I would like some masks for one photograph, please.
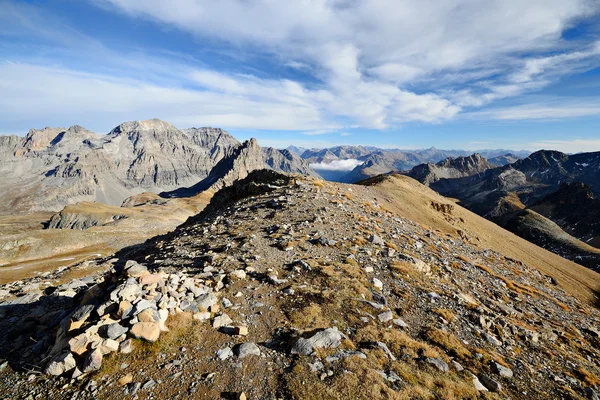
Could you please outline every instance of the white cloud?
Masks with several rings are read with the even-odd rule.
[[[547,150],[557,150],[566,153],[591,152],[600,151],[600,139],[575,139],[573,140],[546,140],[529,143],[526,146],[527,149],[534,150],[546,149]]]
[[[358,166],[363,164],[363,161],[355,159],[347,159],[343,160],[335,160],[328,163],[320,162],[322,163],[311,163],[310,167],[316,171],[349,171],[353,169]]]
[[[590,0],[458,0],[440,2],[401,0],[327,0],[281,2],[262,0],[247,2],[224,0],[216,2],[177,0],[166,4],[159,0],[95,0],[99,4],[111,5],[122,12],[172,25],[203,38],[216,38],[236,47],[240,51],[270,51],[290,60],[289,65],[310,69],[324,82],[327,93],[332,96],[327,112],[352,118],[360,126],[379,129],[407,121],[437,122],[452,118],[462,111],[462,107],[479,107],[499,99],[516,96],[545,86],[553,79],[572,70],[564,67],[568,63],[597,56],[593,49],[581,50],[569,48],[561,39],[561,32],[579,19],[599,12],[600,3]],[[434,87],[446,84],[445,76],[481,87],[477,90],[449,90],[416,94],[402,86],[423,80]],[[215,80],[213,84],[236,90],[232,82]],[[500,70],[504,72],[492,82],[485,83],[485,79]],[[550,57],[542,55],[551,51],[558,54]],[[523,60],[522,53],[532,54]]]
[[[467,117],[476,119],[507,120],[549,120],[571,118],[600,115],[600,99],[591,99],[585,102],[578,101],[550,102],[542,102],[510,107],[498,108],[466,114]]]
[[[578,20],[599,11],[600,3],[594,0],[454,0],[438,2],[405,0],[302,0],[286,2],[267,0],[239,1],[163,0],[89,0],[95,4],[139,18],[149,19],[196,35],[199,43],[240,56],[257,53],[275,58],[276,62],[315,77],[311,85],[288,79],[268,79],[246,74],[219,72],[199,67],[177,54],[145,54],[136,49],[125,56],[63,24],[40,14],[35,7],[7,1],[0,18],[0,33],[10,36],[32,35],[57,45],[38,59],[0,65],[0,117],[8,129],[32,119],[31,109],[43,124],[68,124],[77,122],[99,126],[114,121],[159,117],[181,126],[208,125],[237,128],[304,131],[308,136],[352,127],[381,129],[409,122],[437,123],[452,119],[469,108],[539,89],[565,74],[589,68],[600,59],[600,42],[575,45],[564,42],[560,34]],[[72,69],[84,59],[100,73],[85,73]],[[62,57],[64,52],[81,57],[77,62]],[[510,119],[497,112],[494,118]]]
[[[284,82],[275,90],[268,85],[262,86],[258,82],[256,90],[250,90],[243,96],[238,93],[233,95],[214,90],[196,90],[167,87],[130,79],[117,79],[103,75],[82,73],[65,69],[13,63],[2,63],[0,69],[0,120],[6,122],[37,119],[44,124],[70,125],[85,120],[94,125],[88,128],[110,129],[114,124],[127,120],[157,117],[171,122],[180,127],[209,125],[230,128],[282,129],[287,130],[328,128],[333,130],[337,126],[323,117],[317,101],[310,100],[310,96],[320,96],[314,93],[307,94]],[[243,91],[248,83],[241,81],[233,83]],[[105,127],[108,120],[111,125]]]

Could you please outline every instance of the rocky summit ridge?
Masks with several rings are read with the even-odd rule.
[[[121,250],[113,256],[0,287],[0,359],[0,393],[18,397],[85,398],[183,398],[412,399],[505,399],[595,398],[599,386],[600,312],[577,293],[567,291],[563,273],[550,275],[518,259],[505,255],[502,246],[485,247],[479,218],[421,188],[406,177],[381,177],[362,186],[343,185],[259,170],[219,191],[204,210],[168,234],[156,237],[141,245]],[[415,218],[427,215],[436,226],[461,226],[460,231],[434,229],[405,216],[401,205],[386,194],[389,186],[399,185],[399,191],[415,190]],[[549,261],[558,257],[540,250],[528,252],[527,243],[506,233],[512,252],[534,253]]]

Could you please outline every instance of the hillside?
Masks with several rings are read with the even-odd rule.
[[[8,299],[0,308],[0,357],[7,360],[0,375],[0,392],[15,397],[77,397],[120,398],[128,395],[143,398],[448,399],[523,399],[590,398],[598,385],[599,313],[594,306],[600,275],[539,248],[455,204],[408,177],[394,175],[371,180],[364,186],[335,184],[308,178],[284,176],[270,171],[258,171],[217,193],[203,212],[184,223],[174,231],[85,266],[88,276],[71,281],[68,274],[83,273],[79,267],[2,287],[0,293]],[[35,342],[28,340],[28,332],[35,332]]]

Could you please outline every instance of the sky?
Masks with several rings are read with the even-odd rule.
[[[180,128],[207,126],[224,128],[239,139],[256,137],[261,145],[316,147],[353,144],[410,149],[434,147],[449,149],[554,149],[567,152],[600,151],[600,0],[173,0],[0,0],[0,133],[23,135],[32,127],[81,125],[98,133],[106,133],[124,121],[160,118]]]

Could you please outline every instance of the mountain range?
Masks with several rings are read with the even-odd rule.
[[[66,205],[82,201],[94,201],[118,207],[127,197],[148,191],[153,192],[168,191],[195,184],[207,177],[214,166],[242,144],[222,129],[208,128],[193,128],[180,130],[165,121],[154,120],[125,122],[104,136],[89,131],[82,127],[31,129],[24,138],[16,136],[0,136],[0,186],[4,189],[0,195],[0,215],[18,212],[47,211],[57,211]],[[285,172],[295,172],[309,175],[314,173],[303,160],[288,152],[264,148],[264,158],[258,163]]]
[[[406,174],[446,196],[459,199],[462,205],[531,241],[558,254],[594,269],[600,269],[599,231],[598,226],[599,202],[596,198],[600,192],[600,153],[583,153],[571,155],[555,151],[542,150],[507,165],[495,167],[478,154],[445,160],[436,164],[422,164],[411,169]]]
[[[419,150],[383,149],[370,146],[339,146],[321,149],[307,149],[290,146],[286,149],[310,163],[311,167],[326,179],[346,183],[354,183],[381,174],[408,170],[417,165],[425,163],[436,163],[450,157],[469,156],[472,152],[464,150],[441,150],[433,147]],[[477,152],[483,157],[489,157],[489,162],[497,166],[506,165],[529,155],[527,151],[514,151],[499,149],[497,150],[481,150]],[[356,163],[341,163],[337,166],[332,167],[336,162],[352,160]]]

